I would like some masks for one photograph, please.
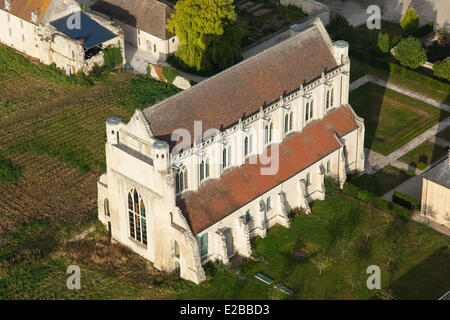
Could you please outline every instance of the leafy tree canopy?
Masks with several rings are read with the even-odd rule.
[[[382,53],[388,53],[390,49],[390,42],[389,35],[386,33],[381,33],[381,31],[378,35],[378,38],[377,43],[378,47]]]
[[[407,37],[409,38],[402,39],[400,43],[395,47],[395,58],[403,65],[408,67],[412,69],[416,69],[427,61],[427,57],[425,49],[422,46],[421,42],[417,39],[413,37]]]
[[[238,21],[234,6],[232,0],[179,0],[175,6],[175,13],[168,20],[167,29],[176,34],[179,40],[180,44],[175,56],[178,60],[188,68],[194,68],[198,71],[203,70],[209,71],[215,69],[224,69],[234,64],[241,59],[240,48],[241,41],[245,34],[245,30]]]
[[[435,76],[448,80],[450,80],[450,58],[446,58],[445,60],[439,62],[439,61],[433,64],[433,71]]]

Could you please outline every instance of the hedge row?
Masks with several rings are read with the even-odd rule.
[[[430,22],[426,24],[412,32],[403,34],[404,37],[411,36],[415,36],[413,37],[420,38],[426,36],[434,32],[434,26],[433,22]]]
[[[375,67],[400,76],[405,79],[411,80],[418,83],[428,86],[437,90],[445,92],[450,94],[450,84],[446,83],[436,80],[418,72],[414,71],[402,66],[395,63],[390,62],[368,54],[358,49],[354,48],[350,48],[350,55],[358,59]]]
[[[383,199],[374,195],[368,191],[363,190],[350,183],[345,182],[343,188],[344,193],[363,201],[365,201],[369,203],[377,208],[393,213],[407,220],[410,220],[412,215],[411,211],[399,205]]]
[[[392,197],[392,201],[412,211],[416,210],[420,212],[421,206],[421,202],[413,198],[401,193],[397,191],[394,191],[394,193]]]

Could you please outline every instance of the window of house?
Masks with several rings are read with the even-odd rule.
[[[309,118],[312,119],[313,117],[313,100],[311,100],[310,105],[310,114]]]
[[[174,240],[174,255],[176,258],[180,258],[180,250],[179,245],[176,240],[175,242]]]
[[[286,114],[284,120],[284,130],[285,134],[288,133],[289,129],[289,116],[290,115]]]
[[[309,102],[306,103],[305,112],[305,121],[308,121],[309,119]]]
[[[334,104],[334,88],[332,88],[331,91],[330,106],[332,107]]]
[[[72,60],[75,60],[75,54],[73,50],[72,53]]]
[[[269,143],[273,142],[272,141],[273,133],[273,123],[271,123],[269,129]]]
[[[187,169],[183,168],[181,168],[177,170],[175,174],[175,186],[176,192],[177,194],[181,193],[186,190],[187,190],[188,186],[188,182]]]
[[[329,173],[330,171],[330,160],[327,161],[326,172]]]
[[[293,112],[290,112],[289,119],[289,131],[292,131],[293,129]]]
[[[104,201],[104,211],[105,215],[109,217],[110,215],[109,204],[109,200],[106,198]]]
[[[307,173],[306,178],[306,185],[309,186],[311,182],[310,179],[310,173]]]
[[[330,91],[327,91],[326,98],[326,108],[327,110],[330,106]]]
[[[155,44],[153,45],[154,51],[155,53],[156,51],[156,45]]]
[[[203,256],[207,255],[208,251],[208,233],[206,233],[202,235],[200,239],[200,255]]]
[[[271,197],[268,197],[266,200],[266,208],[267,210],[271,209]]]
[[[244,142],[244,156],[247,156],[249,153],[249,138],[247,137],[245,137]]]
[[[222,168],[226,168],[227,166],[227,148],[225,147],[223,148],[222,159]]]
[[[139,194],[134,188],[128,194],[128,207],[129,219],[130,233],[130,237],[146,245],[147,245],[146,215],[145,206],[143,200]]]
[[[251,218],[250,211],[251,210],[247,210],[245,214],[245,221],[248,222],[249,222]]]

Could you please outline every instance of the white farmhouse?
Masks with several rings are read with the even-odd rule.
[[[0,42],[41,61],[46,64],[53,64],[65,70],[67,74],[75,73],[81,70],[88,73],[95,64],[103,65],[103,49],[112,46],[123,47],[123,32],[119,27],[115,26],[109,21],[95,15],[81,11],[79,4],[74,0],[0,0]]]
[[[178,41],[177,37],[166,29],[167,20],[174,11],[170,6],[161,2],[154,0],[99,0],[90,8],[93,10],[111,18],[124,29],[125,41],[139,50],[147,53],[160,62],[165,61],[168,56],[176,51],[178,46]]]
[[[109,228],[113,240],[122,243],[152,262],[160,270],[179,272],[181,277],[198,283],[206,279],[202,264],[217,259],[227,263],[236,255],[247,257],[251,254],[250,238],[259,235],[264,238],[268,229],[276,224],[289,227],[288,211],[300,207],[309,212],[309,201],[325,198],[324,177],[328,175],[336,177],[342,186],[348,172],[364,172],[364,122],[354,112],[348,102],[350,61],[348,55],[348,44],[342,40],[332,43],[322,23],[317,19],[313,24],[297,35],[143,111],[137,110],[127,125],[115,117],[106,122],[107,137],[106,150],[107,171],[98,182],[98,217]],[[180,134],[185,148],[178,152],[180,144],[174,144]]]

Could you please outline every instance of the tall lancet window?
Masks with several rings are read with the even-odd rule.
[[[330,106],[332,107],[334,104],[334,88],[332,88],[331,91]]]
[[[207,159],[201,161],[199,169],[200,173],[200,182],[201,182],[209,177],[209,160]]]
[[[147,246],[147,238],[146,215],[145,206],[143,200],[139,194],[134,188],[128,194],[128,209],[129,217],[130,237],[143,244]]]
[[[306,103],[305,112],[305,121],[308,121],[309,119],[309,102]]]
[[[180,167],[182,168],[176,170],[175,175],[175,189],[177,194],[179,194],[188,189],[188,180],[187,171],[184,167]]]
[[[326,108],[327,110],[330,106],[330,92],[328,89],[326,96]]]
[[[311,100],[310,105],[310,114],[309,118],[312,119],[313,117],[313,100]]]

